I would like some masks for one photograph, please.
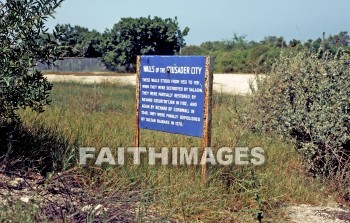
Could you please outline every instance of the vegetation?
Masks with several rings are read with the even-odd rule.
[[[349,50],[349,44],[350,38],[347,32],[343,31],[335,35],[331,35],[323,42],[321,38],[314,40],[309,40],[303,43],[299,40],[293,39],[287,43],[283,37],[268,36],[259,42],[252,41],[248,42],[245,36],[234,35],[232,39],[217,41],[210,41],[202,43],[198,46],[194,45],[186,46],[184,38],[189,32],[187,26],[182,32],[178,25],[177,19],[162,19],[158,17],[150,18],[122,18],[111,30],[107,30],[102,34],[94,30],[90,31],[86,28],[78,26],[72,27],[68,24],[55,26],[57,30],[65,34],[58,39],[62,44],[62,57],[100,57],[110,70],[127,71],[134,71],[134,67],[136,55],[172,55],[176,54],[187,55],[214,55],[214,72],[219,73],[266,73],[270,71],[274,62],[278,59],[282,50],[286,51],[297,52],[305,50],[316,53],[320,50],[329,50],[334,54],[340,49],[344,49]]]
[[[59,24],[55,26],[55,31],[63,34],[56,37],[60,44],[60,57],[101,57],[104,51],[103,48],[103,44],[104,38],[100,33],[95,30],[90,31],[89,29],[80,26],[76,26],[72,27],[70,24],[66,24],[62,25]]]
[[[177,18],[173,19],[169,18],[163,19],[159,17],[150,18],[152,17],[129,18],[122,18],[119,22],[115,24],[111,30],[107,30],[102,34],[94,30],[90,31],[86,28],[79,26],[72,26],[68,24],[62,25],[56,25],[55,29],[65,35],[57,37],[61,44],[61,57],[101,57],[103,61],[110,70],[127,71],[135,71],[136,56],[145,54],[150,55],[173,55],[179,53],[181,47],[185,45],[184,37],[188,34],[189,30],[187,27],[181,31],[178,25]]]
[[[72,179],[83,178],[84,184],[100,199],[126,193],[119,203],[130,202],[130,194],[134,195],[135,221],[143,221],[144,215],[152,220],[205,221],[249,222],[256,221],[286,221],[287,217],[282,209],[286,205],[296,203],[319,203],[324,201],[323,197],[336,190],[346,202],[350,200],[349,181],[350,131],[349,52],[349,35],[345,31],[326,39],[308,40],[305,44],[296,39],[286,43],[283,37],[268,36],[260,42],[247,42],[244,36],[235,36],[230,40],[206,42],[198,46],[185,46],[184,38],[190,29],[180,30],[177,19],[145,18],[124,18],[103,34],[79,26],[57,25],[53,34],[48,34],[43,22],[60,4],[62,0],[8,0],[0,6],[0,177],[13,174],[22,176],[32,171],[45,175],[45,188],[54,173],[59,172],[58,177],[74,166]],[[141,165],[136,166],[127,161],[123,166],[78,166],[77,148],[87,146],[99,149],[107,146],[116,152],[116,148],[133,146],[135,95],[135,87],[109,83],[97,85],[85,85],[73,83],[56,83],[51,96],[49,96],[52,86],[35,67],[36,62],[53,62],[58,55],[65,57],[101,57],[110,69],[117,70],[123,67],[127,71],[134,71],[135,55],[142,54],[152,55],[177,54],[185,55],[212,54],[215,58],[215,72],[234,72],[267,73],[267,77],[259,81],[252,97],[235,95],[214,94],[212,148],[247,146],[251,148],[258,146],[264,148],[268,161],[262,166],[212,166],[207,184],[203,185],[200,179],[200,167],[148,165],[145,157],[141,157]],[[141,145],[147,147],[200,147],[200,140],[185,136],[141,130]],[[0,221],[28,222],[53,220],[39,218],[38,213],[43,211],[34,206],[1,201]],[[57,205],[62,221],[71,221],[79,210]],[[55,187],[46,187],[53,193],[61,192]],[[311,170],[315,178],[306,177],[306,172]],[[85,221],[92,221],[88,215]],[[320,184],[319,177],[325,184]],[[6,185],[1,182],[1,189]]]
[[[287,51],[298,52],[305,49],[316,54],[321,49],[322,51],[329,50],[334,54],[340,49],[344,49],[349,50],[349,45],[350,37],[347,31],[342,31],[338,34],[334,35],[329,35],[324,41],[320,38],[314,40],[310,39],[303,43],[299,40],[293,39],[287,43],[283,37],[268,36],[259,42],[253,41],[248,42],[245,35],[241,36],[236,34],[230,39],[219,41],[210,41],[197,45],[186,46],[184,37],[188,34],[189,28],[180,29],[177,19],[153,17],[148,16],[147,18],[143,17],[137,18],[123,18],[110,29],[102,33],[79,26],[72,27],[70,24],[56,25],[55,30],[63,35],[52,35],[51,38],[55,39],[61,43],[61,57],[100,57],[110,70],[134,72],[136,55],[172,55],[176,54],[187,55],[213,55],[215,64],[214,68],[216,73],[230,73],[234,72],[251,73],[266,73],[270,71],[273,63],[277,60],[282,49]]]
[[[178,166],[148,166],[146,157],[141,158],[142,162],[141,166],[136,166],[127,161],[125,166],[106,166],[98,167],[94,165],[79,168],[74,171],[88,177],[91,187],[103,188],[104,197],[110,197],[114,193],[137,194],[138,209],[143,211],[145,217],[154,212],[152,221],[163,219],[176,219],[180,221],[196,221],[214,222],[220,220],[226,222],[257,222],[257,217],[262,215],[265,221],[285,221],[287,217],[283,210],[284,206],[289,204],[308,203],[318,204],[325,201],[323,194],[319,192],[323,187],[317,180],[306,177],[302,160],[291,144],[285,143],[272,134],[251,133],[249,122],[246,115],[248,110],[247,97],[215,94],[214,98],[212,144],[214,150],[224,146],[232,148],[243,145],[252,148],[258,146],[264,147],[268,162],[261,166],[212,166],[209,182],[205,187],[201,182],[200,167]],[[27,129],[35,131],[36,126],[43,126],[47,129],[59,129],[71,145],[96,147],[99,151],[102,147],[110,147],[113,152],[119,147],[133,146],[134,124],[135,88],[130,86],[123,86],[107,83],[99,85],[85,85],[73,83],[55,83],[51,96],[52,105],[48,106],[45,113],[35,113],[27,109],[21,112],[21,117]],[[201,143],[199,139],[179,135],[143,130],[141,134],[141,146],[153,146],[157,148],[178,146],[199,147]],[[71,158],[64,163],[75,164],[76,160]],[[41,133],[37,131],[37,137],[42,138]],[[123,198],[122,202],[130,202],[127,198]],[[25,140],[20,137],[15,139],[21,141]],[[46,151],[49,155],[52,150]]]
[[[42,111],[44,105],[48,104],[48,94],[51,88],[51,84],[43,78],[42,73],[34,68],[37,61],[49,62],[55,59],[57,43],[48,37],[44,28],[44,22],[48,16],[52,15],[54,11],[60,4],[63,0],[56,0],[52,1],[46,0],[35,0],[21,1],[9,0],[4,3],[0,3],[0,99],[0,121],[5,118],[13,118],[16,116],[15,112],[20,108],[29,107],[37,111]]]
[[[215,41],[202,43],[200,46],[187,46],[182,49],[182,55],[201,55],[205,54],[214,56],[214,72],[219,73],[267,73],[271,70],[272,66],[278,59],[282,50],[290,52],[299,52],[305,50],[315,53],[319,52],[320,48],[322,51],[322,41],[320,38],[314,41],[310,39],[303,44],[299,40],[293,39],[287,44],[283,37],[268,36],[258,43],[254,41],[249,42],[245,40],[245,36],[237,36],[236,33],[231,40]],[[349,50],[349,44],[350,38],[347,32],[340,32],[338,35],[330,36],[326,39],[324,44],[325,50],[329,50],[334,54],[340,49],[344,49]]]
[[[159,17],[154,17],[152,20],[150,16],[147,18],[123,18],[107,33],[106,52],[103,57],[103,59],[109,66],[114,68],[121,65],[122,66],[133,64],[135,64],[137,55],[173,55],[179,52],[180,48],[184,45],[184,36],[188,35],[189,28],[186,27],[182,32],[178,25],[177,18],[173,19],[168,18],[163,20]]]
[[[334,182],[336,188],[343,187],[344,199],[350,195],[348,188],[350,168],[349,160],[350,152],[350,134],[349,130],[350,110],[350,94],[348,86],[350,75],[349,63],[350,57],[348,53],[340,51],[335,55],[329,53],[321,54],[314,54],[307,51],[302,51],[296,54],[285,52],[274,66],[268,77],[258,82],[258,87],[252,104],[255,108],[252,117],[257,117],[255,127],[275,131],[294,140],[300,153],[303,154],[309,166],[309,170],[315,175]]]

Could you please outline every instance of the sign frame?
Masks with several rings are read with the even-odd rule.
[[[211,56],[203,56],[205,59],[204,84],[204,99],[203,106],[204,106],[202,119],[203,121],[203,125],[202,130],[203,128],[201,139],[202,137],[202,148],[203,154],[207,154],[207,148],[211,147],[211,137],[212,115],[212,107],[213,101],[212,103],[213,87],[213,60]],[[137,56],[136,65],[136,103],[135,126],[136,126],[135,131],[134,144],[136,149],[138,149],[140,145],[140,100],[141,80],[140,82],[141,74],[141,56]],[[205,183],[209,175],[209,167],[207,163],[202,164],[202,181]],[[189,56],[177,56],[180,57],[191,57]],[[176,134],[181,134],[180,132]],[[188,137],[193,137],[192,135]]]

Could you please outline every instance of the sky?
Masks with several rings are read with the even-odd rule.
[[[337,34],[342,31],[350,31],[350,0],[211,0],[133,0],[129,1],[123,0],[65,0],[60,7],[56,10],[55,19],[50,19],[46,22],[46,26],[51,29],[57,24],[65,24],[78,25],[102,32],[111,28],[124,17],[138,17],[157,16],[163,18],[178,18],[179,26],[182,31],[185,27],[190,27],[190,32],[185,38],[186,45],[198,45],[206,41],[216,41],[232,39],[235,33],[239,36],[245,35],[247,40],[261,41],[267,36],[283,36],[286,41],[297,39],[304,42],[310,39],[316,39],[322,36],[323,31],[327,36]]]

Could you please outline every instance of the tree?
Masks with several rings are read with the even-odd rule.
[[[290,41],[289,42],[288,46],[292,48],[299,46],[301,46],[301,41],[299,40],[293,39]]]
[[[248,46],[248,44],[246,40],[246,35],[244,35],[238,36],[235,32],[233,38],[225,40],[222,42],[225,44],[226,48],[225,50],[228,51],[233,50],[237,50],[246,49]]]
[[[186,27],[182,32],[179,28],[177,18],[173,19],[169,18],[163,20],[159,17],[149,18],[142,17],[138,18],[122,18],[121,21],[115,24],[113,29],[104,34],[108,36],[105,48],[108,50],[103,57],[104,62],[111,68],[115,68],[121,66],[129,66],[128,69],[132,70],[134,67],[128,65],[136,64],[136,55],[173,55],[179,52],[181,47],[185,46],[184,36],[188,35],[189,29]]]
[[[63,34],[57,38],[60,42],[60,45],[61,57],[72,57],[81,56],[82,52],[80,52],[80,50],[76,48],[76,46],[81,40],[81,36],[80,32],[85,31],[86,33],[87,29],[79,26],[72,27],[70,24],[57,24],[54,28]]]
[[[234,50],[240,50],[249,48],[252,45],[254,45],[254,43],[251,44],[246,41],[246,37],[247,36],[243,35],[238,36],[235,32],[233,37],[229,39],[225,39],[220,41],[208,41],[201,44],[200,47],[208,51],[224,51],[228,52]]]
[[[318,52],[322,46],[322,40],[323,39],[319,38],[315,40],[314,40],[312,44],[312,48],[314,52]]]
[[[208,51],[225,51],[227,47],[226,46],[224,41],[207,41],[203,43],[201,43],[200,47]]]
[[[328,39],[328,41],[330,44],[335,46],[335,48],[345,47],[349,45],[350,37],[347,31],[343,31],[338,34],[333,36],[330,36]]]
[[[57,55],[57,42],[52,40],[48,34],[44,26],[44,21],[53,14],[55,9],[60,5],[63,0],[8,0],[4,3],[0,3],[0,100],[0,121],[8,118],[12,119],[17,117],[15,112],[20,108],[29,107],[36,111],[41,112],[44,106],[49,103],[48,96],[52,86],[43,76],[41,72],[35,69],[36,62],[45,62],[49,63],[55,59]],[[54,31],[55,36],[59,35]]]
[[[186,46],[181,50],[181,54],[184,55],[206,55],[207,53],[207,51],[203,48],[199,46],[191,45],[190,46]]]
[[[313,40],[312,39],[309,39],[303,44],[304,48],[305,48],[311,51],[312,51],[312,44]]]
[[[260,42],[263,44],[265,44],[275,46],[280,48],[285,47],[287,46],[285,41],[283,37],[282,36],[280,37],[272,36],[268,36],[264,38],[265,39]]]
[[[94,30],[93,30],[86,33],[85,34],[82,44],[81,49],[82,47],[83,56],[86,57],[101,57],[103,54],[103,42],[104,40],[102,36],[98,31]]]
[[[95,30],[90,31],[88,28],[82,27],[77,25],[73,27],[69,24],[59,24],[54,28],[64,35],[57,37],[60,42],[61,57],[101,57],[103,53],[102,48],[103,39],[101,34]]]
[[[251,71],[249,72],[260,73],[265,73],[269,72],[276,60],[280,55],[281,49],[278,47],[272,45],[262,44],[263,45],[258,45],[256,46],[252,49],[248,58],[248,64],[250,65]]]

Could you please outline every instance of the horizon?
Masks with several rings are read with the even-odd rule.
[[[247,41],[254,41],[258,42],[269,36],[283,37],[286,42],[294,39],[299,40],[303,43],[310,39],[315,40],[322,37],[324,31],[326,36],[338,34],[342,31],[350,32],[350,24],[346,21],[350,21],[350,14],[346,11],[350,6],[350,2],[346,0],[341,0],[329,1],[323,0],[319,1],[313,0],[306,1],[298,0],[293,1],[292,4],[286,1],[274,0],[270,0],[262,2],[258,0],[237,1],[221,0],[216,1],[215,4],[203,4],[203,1],[196,0],[190,1],[180,0],[176,2],[163,3],[165,1],[155,0],[148,2],[141,7],[134,7],[129,3],[110,0],[106,0],[98,2],[90,0],[82,2],[74,0],[67,0],[62,3],[61,7],[56,10],[55,19],[48,19],[46,25],[51,31],[56,24],[69,24],[73,26],[77,25],[101,32],[110,29],[124,17],[130,17],[134,18],[151,16],[152,17],[157,16],[163,19],[177,17],[180,29],[182,30],[186,27],[191,28],[189,33],[185,38],[186,45],[199,45],[204,42],[211,41],[231,40],[235,34],[239,36],[245,36]],[[133,5],[142,5],[142,0],[136,0]]]

